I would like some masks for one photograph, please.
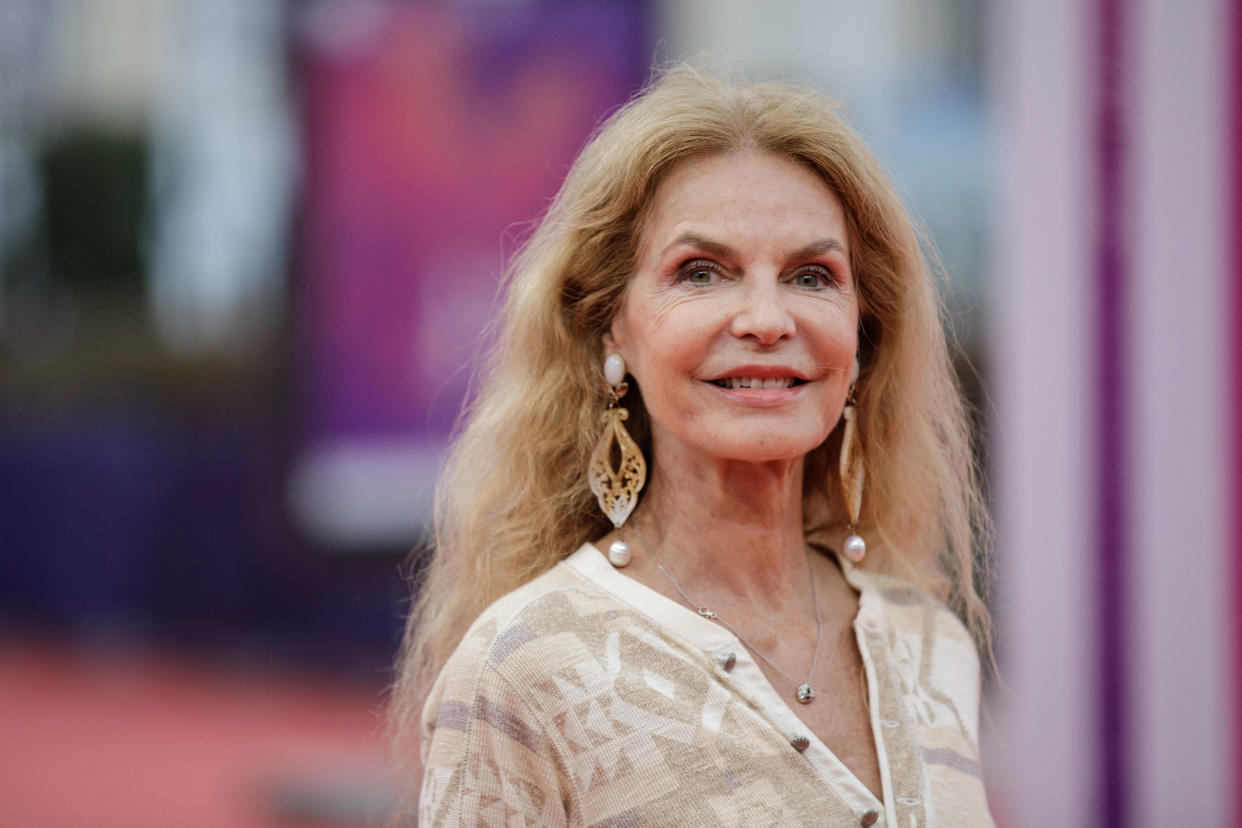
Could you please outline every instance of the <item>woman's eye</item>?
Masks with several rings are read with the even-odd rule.
[[[831,284],[833,280],[829,273],[816,269],[817,270],[802,271],[795,275],[794,282],[798,287],[815,288],[822,287]]]
[[[716,269],[706,264],[698,263],[692,263],[681,270],[681,278],[688,283],[698,285],[707,285],[712,283],[716,276]]]

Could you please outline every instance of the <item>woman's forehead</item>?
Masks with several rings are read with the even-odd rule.
[[[848,256],[848,240],[844,209],[832,189],[819,177],[798,162],[773,154],[737,152],[700,157],[684,161],[672,170],[657,189],[639,236],[640,261],[664,255],[668,249],[681,245],[696,246],[708,252],[725,252],[716,248],[744,243],[785,245],[792,251],[810,246],[837,247]]]

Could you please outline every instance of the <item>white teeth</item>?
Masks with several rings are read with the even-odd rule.
[[[793,387],[794,377],[768,378],[728,377],[717,382],[730,389],[745,388],[757,389],[784,388]]]

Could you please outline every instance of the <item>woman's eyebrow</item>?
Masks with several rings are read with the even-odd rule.
[[[714,256],[725,258],[733,258],[734,250],[728,245],[690,232],[679,237],[664,248],[662,256],[678,246],[694,247]],[[793,252],[788,258],[796,260],[812,258],[832,252],[846,255],[847,251],[844,244],[838,239],[830,237],[812,242]]]
[[[683,234],[665,247],[661,254],[661,258],[677,246],[688,246],[697,248],[711,255],[722,258],[734,258],[734,250],[726,244],[694,234]]]
[[[795,251],[789,258],[794,260],[814,258],[832,252],[837,252],[843,255],[848,255],[844,243],[834,238],[825,238],[811,243]]]

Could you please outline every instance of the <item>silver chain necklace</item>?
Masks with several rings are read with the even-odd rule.
[[[647,543],[640,526],[635,521],[633,525],[638,533],[640,542],[650,555],[656,566],[685,602],[701,616],[718,623],[727,629],[745,646],[766,664],[795,686],[795,697],[800,704],[809,704],[815,699],[816,694],[811,684],[817,664],[821,641],[822,626],[813,571],[810,573],[811,593],[815,616],[816,628],[816,641],[812,660],[806,681],[800,683],[776,665],[726,621],[712,610],[693,601],[661,563],[652,546]]]

